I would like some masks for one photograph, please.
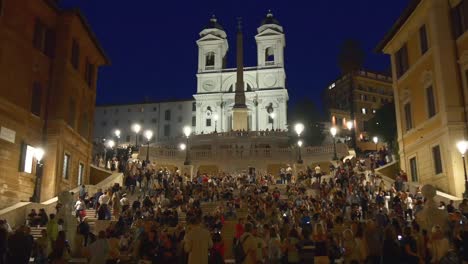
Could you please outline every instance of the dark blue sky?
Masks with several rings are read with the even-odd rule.
[[[230,48],[228,52],[228,67],[235,67],[235,37],[236,17],[243,17],[244,33],[245,61],[246,66],[256,65],[256,47],[254,37],[257,29],[269,8],[283,26],[286,37],[285,63],[290,100],[294,102],[303,97],[309,97],[318,102],[321,91],[333,80],[339,76],[339,69],[337,65],[337,56],[340,46],[345,39],[352,38],[359,40],[367,53],[364,67],[382,72],[389,68],[389,57],[371,52],[408,4],[408,0],[340,0],[336,1],[324,0],[230,0],[174,0],[170,1],[156,0],[62,0],[64,6],[77,6],[81,8],[112,62],[111,66],[101,68],[99,74],[97,104],[136,102],[143,101],[146,97],[152,100],[160,100],[176,98],[190,98],[196,91],[197,50],[196,41],[199,33],[207,23],[211,15],[215,14],[227,32]]]

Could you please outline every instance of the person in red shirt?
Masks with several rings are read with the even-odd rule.
[[[245,232],[244,227],[244,220],[243,218],[239,218],[238,222],[235,227],[235,239],[238,240],[244,233]]]

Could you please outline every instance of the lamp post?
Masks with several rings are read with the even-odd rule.
[[[39,147],[34,149],[34,157],[36,160],[36,174],[35,185],[33,195],[31,198],[32,203],[33,202],[38,203],[40,202],[41,190],[41,186],[43,171],[43,165],[41,161],[45,153],[45,151],[41,148]]]
[[[468,180],[466,168],[465,154],[468,148],[468,141],[467,141],[464,140],[457,143],[457,147],[459,151],[462,156],[463,165],[464,173],[465,186],[465,190],[463,194],[463,198],[468,198]]]
[[[217,133],[217,122],[219,117],[218,114],[215,114],[213,117],[215,121],[215,128],[214,132]]]
[[[346,126],[348,129],[349,131],[350,129],[350,132],[353,127],[353,121],[350,120],[346,122]]]
[[[378,151],[378,142],[379,140],[377,136],[374,136],[373,139],[374,144],[375,142],[376,152]]]
[[[149,162],[149,151],[150,141],[153,135],[153,132],[150,130],[146,130],[144,134],[144,135],[147,140],[147,145],[146,162],[146,166]]]
[[[184,163],[184,165],[190,165],[190,154],[189,141],[189,137],[191,133],[192,132],[190,127],[189,126],[185,126],[183,129],[183,132],[186,137],[186,155]]]
[[[269,115],[271,119],[272,123],[271,121],[272,125],[272,132],[274,129],[274,120],[276,116],[277,115],[273,112],[272,111]]]
[[[303,163],[303,161],[301,157],[301,148],[303,144],[303,142],[300,138],[301,134],[304,130],[304,125],[301,123],[297,123],[294,128],[296,133],[297,133],[298,137],[298,147],[299,151],[298,163],[301,164]]]
[[[335,127],[331,127],[330,130],[330,132],[333,138],[333,147],[334,151],[333,160],[338,160],[336,149],[336,141],[335,137],[337,133],[337,128]]]
[[[114,132],[114,133],[116,137],[117,147],[119,146],[119,141],[121,133],[122,132],[118,129],[117,128]]]
[[[138,124],[134,124],[132,127],[132,129],[135,133],[135,146],[137,149],[138,145],[138,134],[141,129],[141,126]]]
[[[301,148],[303,144],[303,141],[302,140],[298,140],[297,144],[298,146],[298,164],[302,164],[303,162],[301,155]]]
[[[186,144],[185,143],[181,143],[179,146],[179,147],[183,152],[186,148]]]

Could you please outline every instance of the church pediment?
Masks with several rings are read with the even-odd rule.
[[[218,41],[216,40],[223,41],[224,41],[224,39],[218,36],[211,34],[209,34],[204,36],[198,40],[197,41],[197,42],[214,41]]]
[[[256,35],[256,37],[269,36],[276,36],[283,35],[283,33],[278,31],[271,28],[269,28]]]

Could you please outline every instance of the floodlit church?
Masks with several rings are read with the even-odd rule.
[[[284,66],[284,58],[285,38],[283,28],[270,11],[263,20],[255,36],[257,47],[257,66],[244,67],[243,62],[242,33],[239,25],[237,37],[237,68],[225,68],[227,55],[230,51],[226,32],[217,19],[213,16],[206,27],[200,32],[200,38],[196,41],[198,49],[197,89],[193,100],[154,102],[136,104],[114,105],[102,105],[96,107],[95,126],[94,138],[107,138],[118,128],[121,132],[120,138],[127,142],[134,140],[136,134],[131,131],[131,124],[138,123],[145,129],[150,129],[154,131],[154,142],[160,142],[178,138],[182,135],[182,128],[187,125],[191,125],[193,131],[197,134],[206,134],[216,132],[228,132],[235,130],[236,112],[241,111],[236,107],[242,105],[242,118],[245,118],[245,125],[241,126],[243,130],[256,131],[276,129],[283,130],[287,129],[287,109],[288,93],[286,87],[286,76]]]

